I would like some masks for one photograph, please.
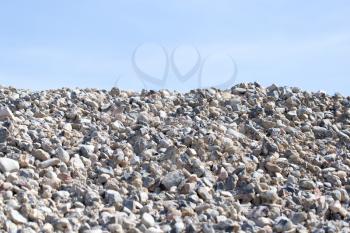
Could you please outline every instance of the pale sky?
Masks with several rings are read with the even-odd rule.
[[[69,0],[52,1],[36,0],[28,1],[12,0],[0,2],[0,84],[37,90],[63,87],[92,87],[108,89],[116,85],[124,89],[165,88],[185,91],[194,88],[220,85],[231,78],[236,69],[235,83],[257,81],[266,86],[275,83],[280,85],[297,86],[310,91],[323,90],[331,94],[337,91],[350,96],[350,1],[333,1],[319,0],[301,1],[273,0],[225,1],[189,0],[165,1]],[[132,60],[135,51],[134,63],[141,71],[158,80],[166,79],[164,83],[149,82],[135,70]],[[182,75],[193,68],[192,73],[188,75],[186,81],[178,79],[176,68]],[[203,81],[198,84],[198,76]],[[234,67],[231,58],[236,62]]]

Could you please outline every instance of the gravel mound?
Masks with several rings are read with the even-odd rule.
[[[311,93],[294,88],[271,86],[265,89],[256,83],[240,84],[225,91],[215,89],[195,90],[184,94],[166,91],[143,91],[139,93],[124,91],[114,88],[110,91],[91,89],[63,89],[38,92],[0,87],[0,229],[4,232],[84,232],[89,233],[112,232],[146,232],[150,233],[173,232],[261,232],[349,232],[350,226],[349,204],[350,182],[350,98],[339,95],[330,96],[321,92]]]

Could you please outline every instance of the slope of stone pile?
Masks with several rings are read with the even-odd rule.
[[[143,91],[139,93],[122,91],[114,87],[111,91],[88,89],[62,89],[37,92],[0,87],[0,232],[120,232],[205,232],[346,232],[350,229],[349,202],[350,183],[348,176],[350,172],[350,98],[339,95],[330,96],[321,92],[311,93],[294,88],[271,86],[266,89],[255,83],[237,85],[226,91],[212,89],[196,90],[183,94],[166,91]]]

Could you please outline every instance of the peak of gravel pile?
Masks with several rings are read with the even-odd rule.
[[[350,98],[339,95],[330,96],[321,92],[311,93],[294,88],[271,86],[265,89],[256,83],[238,85],[225,91],[215,89],[195,90],[185,94],[166,91],[143,91],[139,93],[122,91],[114,87],[111,91],[91,89],[62,89],[37,92],[0,87],[0,229],[4,232],[84,232],[89,233],[112,232],[119,233],[202,232],[206,233],[219,232],[348,232],[350,228],[349,202],[350,182]]]

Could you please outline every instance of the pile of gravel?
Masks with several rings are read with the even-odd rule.
[[[0,229],[4,232],[84,232],[88,233],[111,232],[146,232],[150,233],[171,232],[321,232],[348,232],[350,228],[349,202],[350,182],[350,98],[338,94],[331,96],[321,92],[311,93],[294,88],[271,86],[265,89],[256,83],[238,85],[226,91],[214,89],[194,90],[185,94],[166,91],[143,91],[139,93],[124,91],[114,88],[110,91],[91,89],[63,89],[38,92],[0,87]]]

